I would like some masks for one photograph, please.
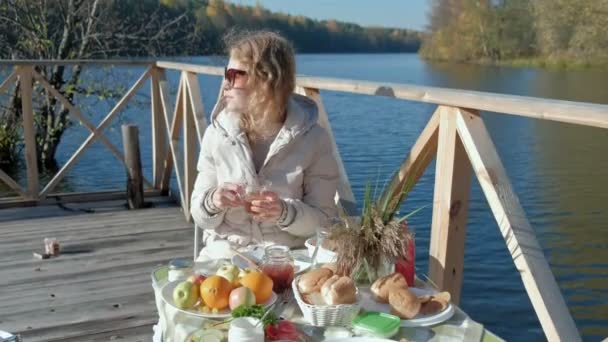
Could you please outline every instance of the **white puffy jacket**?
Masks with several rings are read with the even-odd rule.
[[[216,105],[211,117],[211,123],[204,134],[198,164],[198,173],[191,200],[191,214],[196,224],[203,229],[203,239],[205,243],[219,239],[226,239],[238,247],[253,244],[280,244],[292,247],[302,247],[305,239],[315,234],[316,228],[328,218],[337,215],[334,199],[339,178],[337,163],[332,151],[332,145],[328,133],[317,124],[318,110],[315,102],[302,95],[292,94],[288,104],[287,115],[283,126],[272,144],[262,167],[256,172],[247,138],[239,127],[240,114],[222,110]],[[271,181],[273,190],[295,210],[295,217],[291,224],[283,228],[274,223],[258,223],[251,220],[251,215],[242,208],[232,208],[211,216],[205,208],[203,202],[208,192],[224,182],[237,183],[255,183],[259,181]]]

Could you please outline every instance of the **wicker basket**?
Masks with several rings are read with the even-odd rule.
[[[323,327],[330,326],[349,326],[352,324],[352,320],[356,317],[360,310],[359,293],[357,289],[357,302],[353,304],[325,305],[312,305],[305,302],[302,297],[297,286],[300,277],[298,276],[292,282],[293,293],[305,320],[313,326]]]

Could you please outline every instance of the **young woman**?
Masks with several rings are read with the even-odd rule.
[[[315,234],[315,229],[336,215],[335,196],[339,174],[330,139],[326,131],[317,124],[317,107],[314,101],[293,93],[295,86],[295,61],[293,49],[288,41],[279,35],[270,31],[232,33],[226,40],[230,59],[226,67],[221,96],[212,113],[211,122],[204,135],[198,165],[198,173],[191,202],[191,213],[196,224],[203,229],[203,239],[205,244],[218,240],[227,240],[236,248],[253,244],[260,245],[279,244],[295,247],[303,246],[305,239]],[[246,198],[246,189],[266,186],[252,198]]]

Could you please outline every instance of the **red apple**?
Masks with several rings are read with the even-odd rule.
[[[255,295],[252,290],[246,287],[240,287],[231,291],[229,298],[229,306],[232,311],[239,306],[242,305],[250,306],[255,304],[256,300]]]
[[[198,287],[206,278],[205,276],[198,274],[194,274],[196,275],[192,275],[186,280],[189,282],[193,284]]]

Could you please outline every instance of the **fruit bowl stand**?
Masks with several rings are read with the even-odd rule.
[[[179,342],[186,341],[187,337],[195,331],[213,324],[214,328],[223,332],[226,337],[228,324],[216,325],[217,321],[212,321],[180,312],[164,302],[160,293],[161,288],[168,282],[168,266],[162,266],[157,268],[151,273],[152,283],[155,294],[156,305],[159,315],[159,322],[153,327],[155,332],[153,342]],[[402,327],[392,339],[397,340],[404,338],[410,341],[438,341],[449,340],[494,342],[503,340],[501,339],[467,316],[460,308],[456,307],[454,315],[448,320],[440,324],[429,327]],[[296,302],[292,301],[282,312],[281,317],[289,320],[297,325],[302,332],[310,337],[309,341],[325,341],[325,329],[311,326],[303,319],[302,314]],[[417,287],[429,287],[424,283],[417,279]]]

